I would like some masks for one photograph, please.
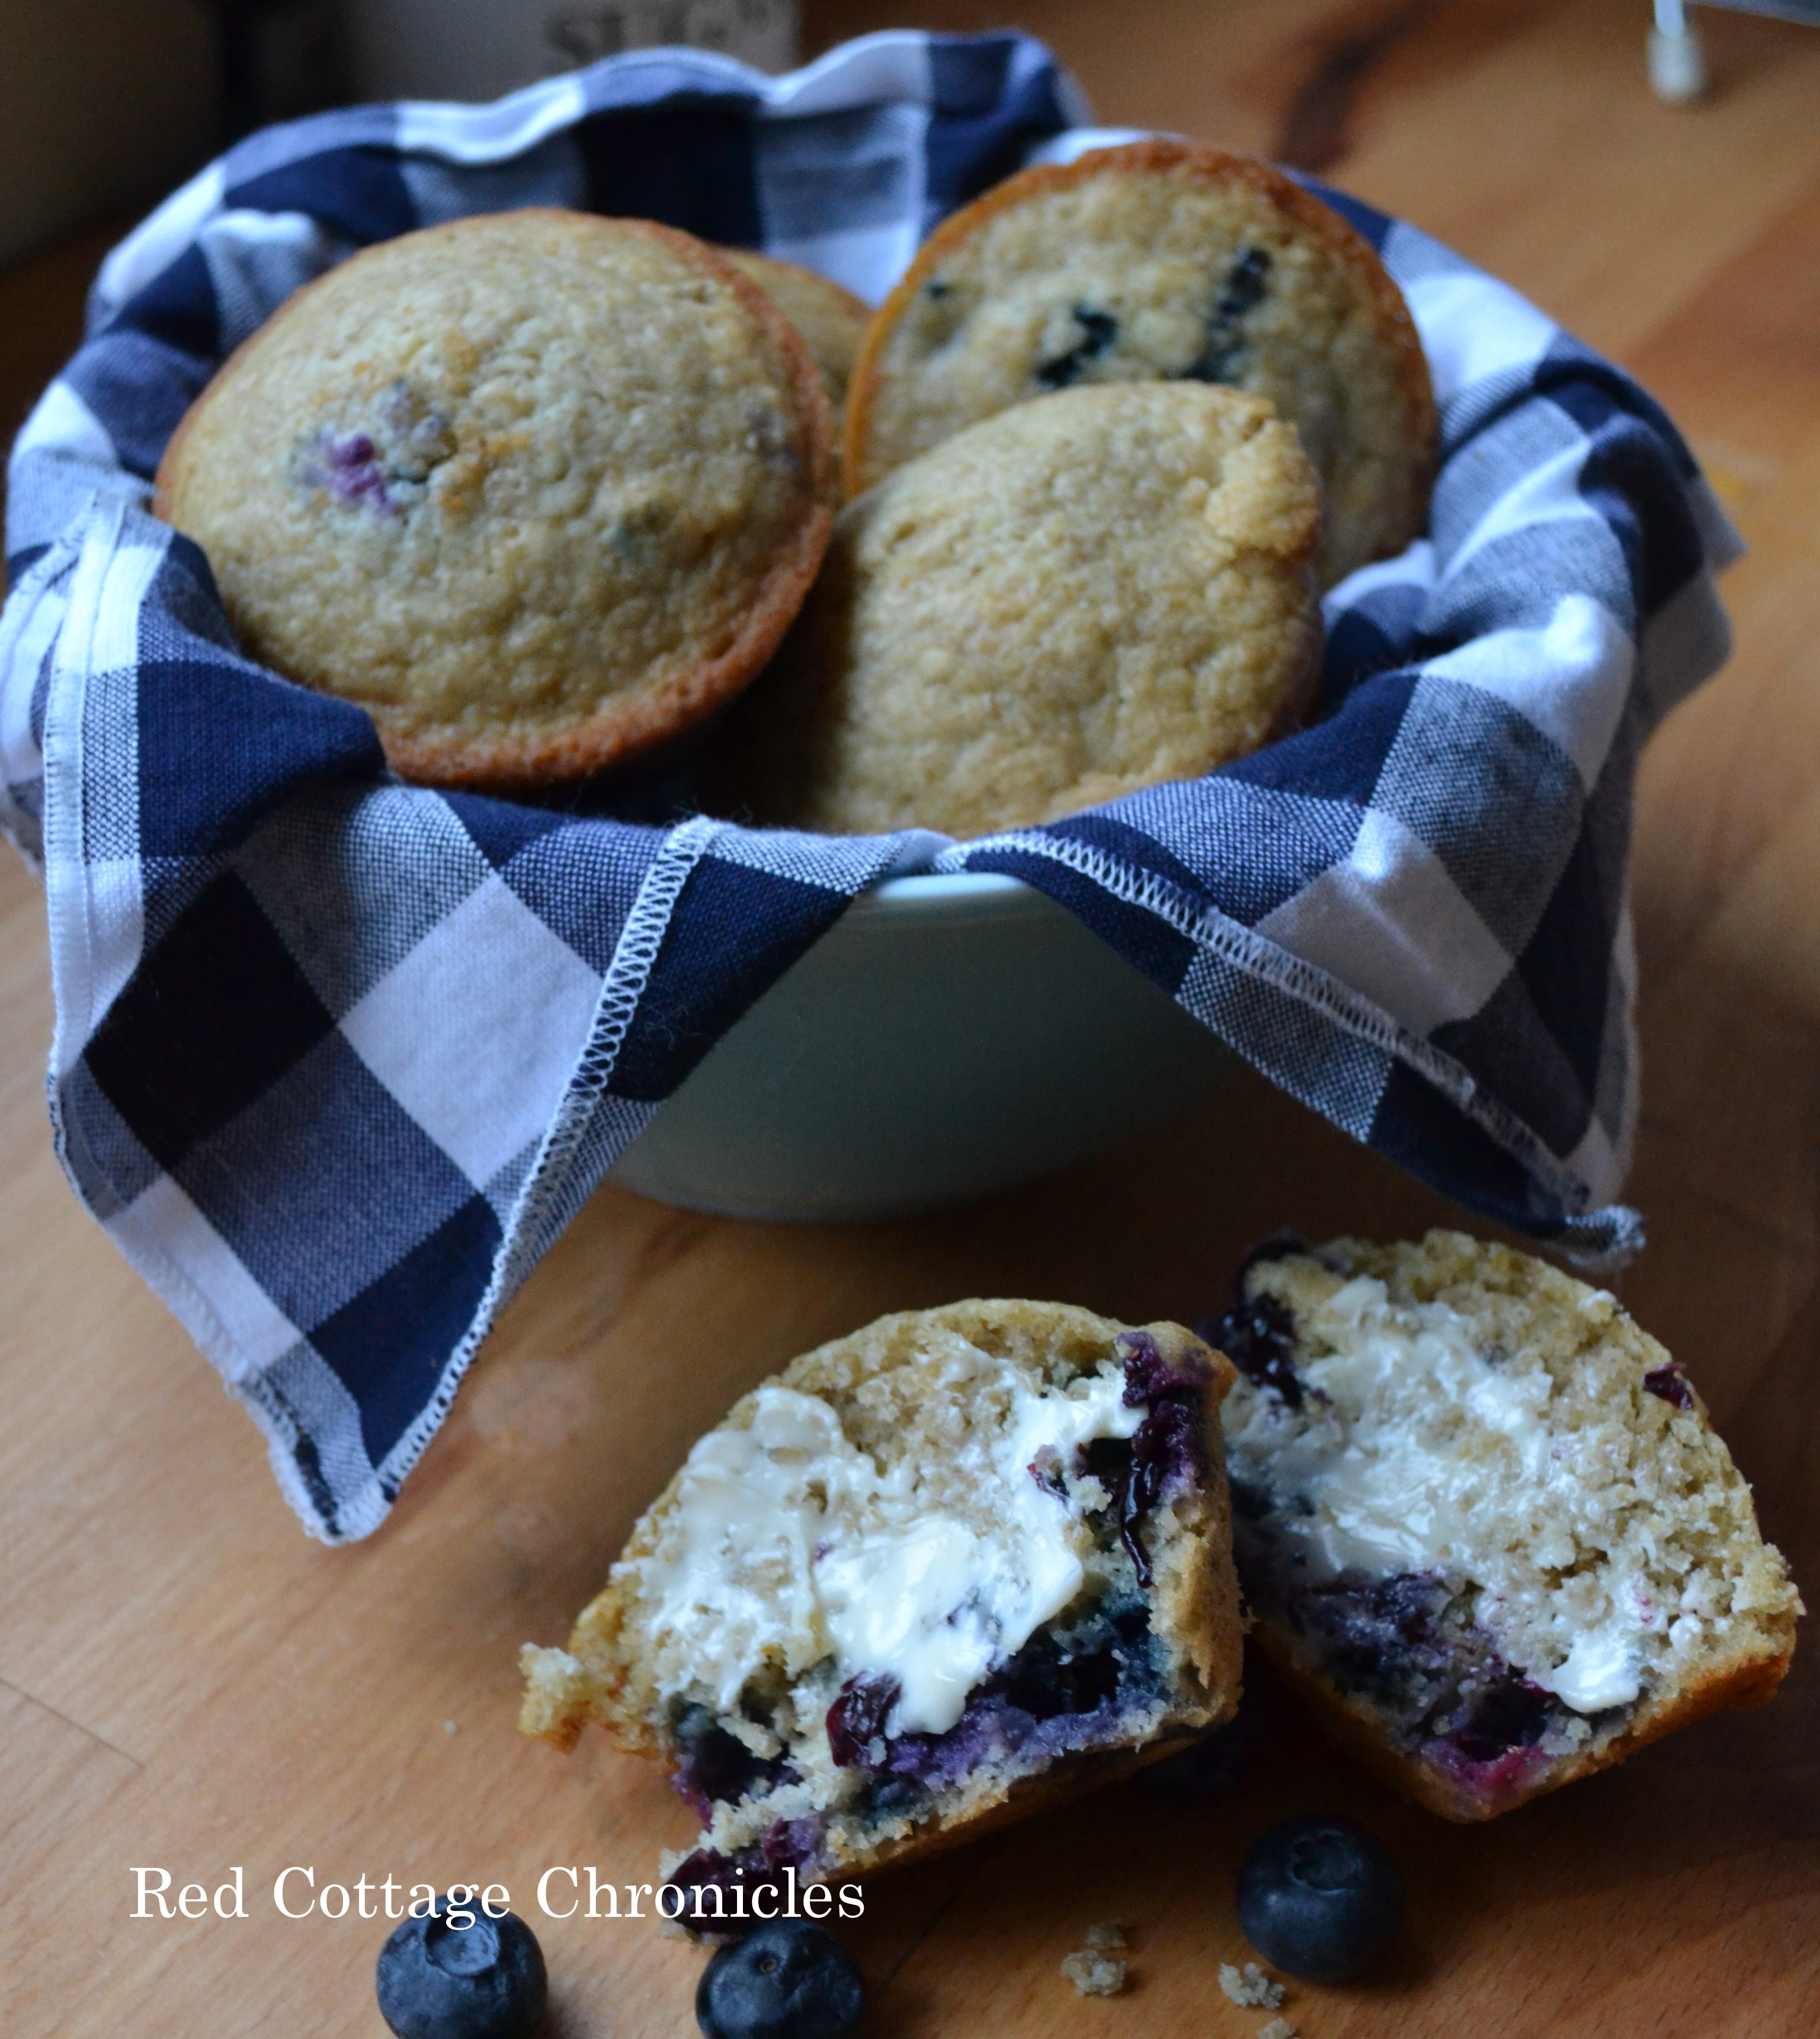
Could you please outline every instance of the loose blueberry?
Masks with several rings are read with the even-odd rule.
[[[448,1923],[449,1900],[443,1897],[431,1916],[407,1918],[389,1938],[378,1957],[377,1984],[379,2008],[388,2027],[400,2039],[530,2039],[542,2022],[548,2000],[547,1972],[537,1940],[529,1927],[514,1913],[490,1919],[477,1906],[458,1908],[458,1916],[473,1915],[473,1923],[464,1929]]]
[[[1366,1969],[1392,1938],[1401,1919],[1405,1897],[1403,1878],[1385,1851],[1371,1835],[1347,1820],[1307,1816],[1278,1826],[1256,1842],[1240,1869],[1237,1918],[1246,1936],[1268,1963],[1303,1980],[1325,1984],[1347,1980]]]
[[[838,2039],[857,2023],[864,2007],[864,1989],[859,1968],[841,1942],[828,1931],[804,1919],[780,1919],[762,1926],[746,1938],[716,1953],[702,1975],[695,2001],[696,2018],[705,2039]]]

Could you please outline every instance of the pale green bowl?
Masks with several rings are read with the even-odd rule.
[[[612,1170],[610,1179],[655,1199],[713,1212],[771,1220],[875,1220],[982,1197],[1065,1165],[1203,1098],[1232,1071],[1233,1058],[1205,1030],[1052,900],[1006,876],[963,875],[894,879],[864,896],[716,1045]]]

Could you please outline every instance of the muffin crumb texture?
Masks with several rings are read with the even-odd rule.
[[[1220,1989],[1229,2000],[1239,2007],[1275,2010],[1282,2006],[1285,1995],[1284,1985],[1269,1978],[1259,1964],[1250,1961],[1240,1966],[1222,1963],[1218,1975]]]
[[[1081,1996],[1112,1996],[1123,1992],[1127,1979],[1127,1963],[1091,1949],[1069,1954],[1060,1963],[1060,1972]]]

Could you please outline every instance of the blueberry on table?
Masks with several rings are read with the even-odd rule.
[[[706,2039],[838,2039],[857,2022],[864,2006],[864,1988],[857,1965],[841,1942],[826,1930],[806,1919],[780,1919],[762,1926],[744,1940],[724,1947],[713,1957],[702,1975],[694,2003],[697,2022]]]
[[[1404,1889],[1402,1877],[1385,1849],[1373,1836],[1351,1821],[1336,1817],[1304,1817],[1272,1828],[1254,1845],[1242,1865],[1238,1880],[1238,1920],[1248,1938],[1270,1964],[1302,1980],[1327,1984],[1349,1980],[1368,1968],[1393,1935],[1404,1912]]]
[[[387,2026],[397,2039],[530,2039],[542,2022],[548,1997],[546,1970],[537,1940],[525,1922],[510,1912],[496,1920],[474,1909],[472,1924],[462,1929],[448,1922],[449,1901],[444,1897],[431,1916],[408,1918],[390,1935],[379,1954],[377,1969],[378,2003]]]

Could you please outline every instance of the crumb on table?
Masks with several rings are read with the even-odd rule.
[[[1123,1990],[1127,1976],[1125,1962],[1109,1958],[1097,1951],[1089,1950],[1071,1954],[1062,1960],[1061,1972],[1081,1995],[1111,1996]]]
[[[1103,1921],[1090,1926],[1085,1935],[1087,1948],[1100,1950],[1118,1950],[1125,1949],[1129,1945],[1123,1927],[1116,1921]]]
[[[1260,1965],[1248,1961],[1241,1967],[1222,1963],[1219,1971],[1219,1987],[1229,2001],[1241,2007],[1275,2010],[1284,2002],[1285,1986],[1269,1978]]]
[[[1284,2019],[1279,2018],[1271,2020],[1259,2031],[1258,2039],[1298,2039],[1298,2030]]]

